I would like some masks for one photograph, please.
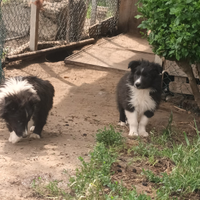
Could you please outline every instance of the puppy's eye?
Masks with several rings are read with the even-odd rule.
[[[138,72],[140,71],[136,72],[136,75],[140,76],[140,72]]]
[[[18,120],[17,122],[20,124],[22,124],[22,121]]]
[[[16,110],[15,107],[11,106],[10,109],[11,111],[15,111]]]

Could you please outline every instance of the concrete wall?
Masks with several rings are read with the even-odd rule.
[[[135,4],[136,4],[138,0],[121,0],[119,12],[119,23],[118,28],[119,26],[119,31],[123,33],[129,32],[136,35],[140,35],[140,29],[137,28],[139,24],[140,24],[142,20],[140,19],[136,19],[135,16],[139,14],[139,13]]]

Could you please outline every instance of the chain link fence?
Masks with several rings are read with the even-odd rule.
[[[83,39],[92,38],[96,38],[115,34],[117,27],[119,4],[119,0],[45,0],[39,15],[38,45],[38,49],[41,49],[58,45],[66,44],[66,43],[79,41]],[[6,33],[6,37],[1,41],[5,42],[3,52],[7,55],[13,55],[29,51],[30,29],[31,6],[32,0],[2,0],[1,5],[2,19],[2,23],[4,23],[4,32]]]
[[[2,18],[1,4],[1,0],[0,1],[0,84],[4,78],[4,74],[2,68],[3,68],[2,64],[2,60],[3,61],[5,56],[3,51],[4,47],[5,35],[5,29],[4,24]]]

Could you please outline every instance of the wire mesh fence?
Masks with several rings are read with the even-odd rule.
[[[48,47],[47,44],[52,46],[74,42],[93,37],[98,38],[99,36],[112,35],[116,30],[118,18],[119,0],[45,0],[39,15],[39,22],[38,39],[40,46],[39,48],[44,48]],[[2,0],[1,4],[2,16],[2,21],[4,25],[6,36],[3,40],[5,44],[4,47],[4,52],[7,55],[13,55],[25,52],[29,50],[30,30],[31,6],[33,0]]]
[[[1,4],[0,5],[0,84],[4,78],[4,74],[2,68],[3,68],[2,64],[2,60],[4,60],[4,56],[5,56],[3,51],[4,47],[5,35],[5,29],[4,24],[2,18]],[[1,3],[1,1],[0,2]]]

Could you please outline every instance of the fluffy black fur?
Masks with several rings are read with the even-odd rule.
[[[29,85],[33,86],[32,89],[26,89],[22,87],[15,92],[6,93],[0,95],[0,115],[6,122],[8,128],[10,132],[14,131],[18,137],[23,137],[25,130],[27,130],[28,123],[32,117],[35,128],[32,133],[38,134],[41,138],[41,133],[46,122],[49,112],[52,107],[53,103],[54,92],[54,88],[50,82],[46,80],[43,80],[37,77],[33,76],[27,76],[25,77],[16,77],[12,78],[19,82],[27,81]],[[14,87],[14,85],[8,84],[9,78],[0,88],[0,93],[4,91],[3,89]]]
[[[121,79],[118,84],[117,87],[117,102],[118,108],[120,115],[120,121],[125,123],[126,119],[125,110],[129,111],[130,112],[134,112],[135,108],[135,106],[134,105],[130,103],[132,98],[134,94],[132,94],[131,87],[137,88],[133,90],[139,90],[150,89],[149,96],[156,102],[156,106],[154,109],[146,110],[142,114],[146,115],[149,118],[153,116],[155,110],[158,106],[160,102],[161,98],[161,81],[162,77],[161,75],[162,71],[162,67],[158,64],[151,62],[143,60],[139,60],[135,61],[131,61],[128,66],[131,70],[131,72],[126,73]],[[139,99],[139,100],[142,104],[143,99]],[[133,97],[136,98],[136,99],[141,97]]]

